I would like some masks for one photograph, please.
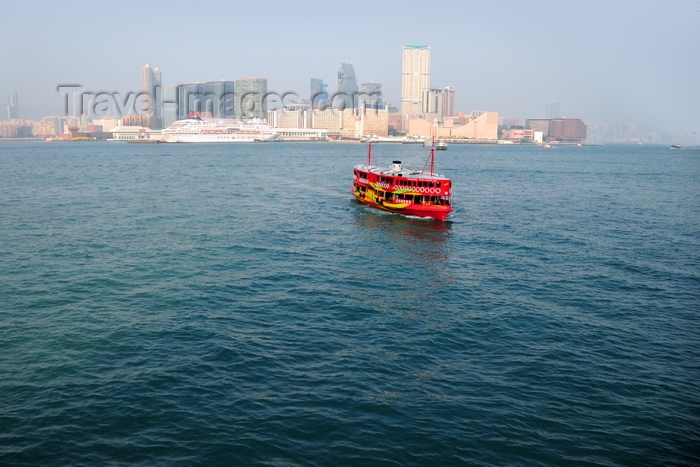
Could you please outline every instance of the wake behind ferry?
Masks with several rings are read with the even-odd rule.
[[[243,142],[273,141],[279,136],[264,121],[256,119],[246,122],[236,121],[231,119],[205,120],[196,114],[190,114],[189,118],[176,121],[170,126],[162,131],[162,141],[168,143],[220,143]]]
[[[437,220],[444,221],[452,210],[451,201],[452,183],[450,179],[434,173],[434,167],[435,145],[431,148],[429,161],[423,170],[411,170],[402,167],[401,161],[395,160],[389,168],[380,167],[372,164],[373,155],[372,144],[368,143],[367,164],[354,166],[354,181],[351,191],[358,201],[369,206],[386,211],[405,215],[432,218]],[[429,173],[425,171],[429,165]]]

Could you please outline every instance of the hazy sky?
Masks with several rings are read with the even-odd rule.
[[[641,0],[413,1],[392,2],[356,0],[351,2],[295,1],[78,1],[66,2],[25,0],[3,4],[0,19],[0,108],[5,108],[7,92],[18,91],[21,119],[62,114],[63,99],[56,89],[60,84],[79,84],[92,92],[141,91],[141,68],[146,62],[163,70],[163,85],[257,76],[268,78],[268,91],[293,92],[307,98],[310,77],[322,78],[334,93],[340,62],[354,63],[358,81],[381,81],[385,99],[399,107],[401,79],[401,46],[412,44],[432,47],[431,86],[454,86],[459,111],[494,110],[502,117],[544,117],[547,103],[558,99],[563,116],[581,118],[587,123],[635,123],[643,129],[700,133],[700,0]]]

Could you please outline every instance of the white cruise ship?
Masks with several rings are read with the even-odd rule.
[[[276,132],[262,120],[255,119],[247,122],[243,122],[226,119],[206,121],[198,116],[190,116],[190,118],[176,121],[170,126],[162,131],[162,141],[168,143],[223,143],[246,142],[273,141],[279,136]]]

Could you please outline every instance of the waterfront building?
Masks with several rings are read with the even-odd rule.
[[[335,105],[339,110],[343,110],[347,108],[355,108],[358,103],[358,87],[354,68],[353,64],[341,63],[341,68],[338,72],[338,77],[337,84],[338,88],[337,97],[337,101]]]
[[[435,120],[430,120],[423,118],[413,118],[409,120],[407,134],[416,137],[430,137],[435,133],[435,138],[446,139],[457,139],[478,140],[485,141],[498,139],[498,112],[483,111],[475,111],[468,115],[459,114],[461,115],[450,117],[445,117],[443,121],[436,124]]]
[[[255,118],[264,119],[267,117],[267,79],[255,77],[250,78],[235,80],[235,114],[239,119],[246,120]]]
[[[12,120],[0,121],[0,138],[29,138],[33,137],[33,122],[29,120],[10,119]]]
[[[318,129],[324,129],[328,130],[330,136],[339,136],[342,124],[342,112],[335,109],[328,108],[323,110],[315,110],[311,111],[311,128]]]
[[[405,133],[407,126],[407,122],[402,114],[398,113],[393,113],[389,112],[388,119],[388,125],[390,130],[396,133]]]
[[[550,140],[561,142],[581,143],[586,141],[587,135],[587,126],[582,120],[574,118],[555,118],[557,119],[550,119],[548,136]]]
[[[35,122],[32,124],[34,137],[50,138],[58,136],[63,133],[66,117],[44,117],[39,122]]]
[[[514,143],[530,143],[535,142],[535,132],[531,129],[520,127],[511,127],[503,130],[502,135],[500,139],[510,141]]]
[[[366,136],[388,136],[389,134],[388,128],[389,124],[389,114],[387,109],[379,109],[367,108],[360,114],[361,118],[361,122],[362,126],[361,135]]]
[[[536,132],[541,132],[546,141],[550,141],[578,143],[585,142],[587,138],[587,125],[579,119],[571,118],[560,118],[550,119],[535,118],[526,120],[526,127]]]
[[[140,140],[161,140],[161,130],[154,130],[144,126],[117,126],[111,129],[111,140],[117,141]]]
[[[122,117],[119,126],[126,126],[147,127],[150,120],[148,115],[130,115]],[[75,126],[81,126],[80,124]]]
[[[88,127],[88,129],[94,132],[111,132],[113,128],[117,127],[119,124],[119,120],[114,118],[103,118],[101,119],[96,119],[92,121],[92,122]]]
[[[549,124],[550,120],[546,118],[531,118],[526,120],[525,127],[531,129],[535,132],[541,132],[545,137],[548,136],[549,130]]]
[[[310,127],[310,112],[306,109],[295,110],[288,108],[280,108],[272,110],[268,110],[267,119],[268,124],[273,128],[299,128],[301,129]]]
[[[6,120],[14,120],[19,119],[18,96],[16,91],[8,94],[7,99],[8,103],[6,107]]]
[[[329,130],[325,129],[299,128],[285,128],[275,128],[275,132],[279,135],[276,141],[324,141],[328,140],[328,136]]]
[[[431,54],[430,47],[426,46],[409,45],[403,47],[402,58],[402,78],[401,101],[401,113],[408,115],[418,115],[422,113],[423,101],[423,90],[430,88],[430,66]]]

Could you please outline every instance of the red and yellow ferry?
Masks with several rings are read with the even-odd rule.
[[[412,170],[402,167],[401,161],[395,160],[389,168],[380,167],[372,164],[372,143],[368,143],[367,164],[354,166],[354,181],[351,193],[362,203],[380,210],[412,216],[426,217],[444,221],[452,210],[451,204],[452,184],[451,180],[445,177],[434,173],[434,144],[430,154],[430,158],[423,170]]]

